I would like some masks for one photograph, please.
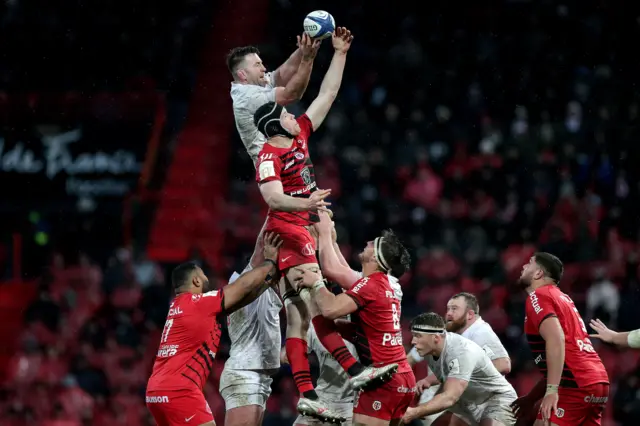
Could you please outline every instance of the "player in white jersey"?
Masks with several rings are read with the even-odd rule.
[[[230,354],[220,379],[220,392],[225,402],[226,414],[224,423],[228,426],[256,426],[261,424],[266,402],[271,393],[272,376],[280,369],[280,359],[281,335],[279,313],[283,305],[276,291],[270,288],[250,304],[228,316],[227,323],[231,343]],[[230,51],[227,57],[227,64],[234,80],[231,84],[231,94],[236,126],[247,152],[255,164],[257,156],[265,142],[265,138],[256,128],[253,117],[257,109],[267,102],[274,101],[282,105],[287,105],[300,99],[306,90],[313,64],[320,43],[304,35],[298,38],[298,48],[285,63],[273,72],[267,73],[259,55],[258,49],[252,46],[239,47]],[[261,261],[259,253],[254,252],[250,262],[243,272],[250,270]],[[229,282],[234,281],[240,274],[234,273]],[[256,244],[257,252],[262,249]]]
[[[511,369],[511,363],[509,355],[491,326],[480,317],[479,305],[476,297],[470,293],[462,292],[453,296],[447,303],[446,324],[447,331],[459,334],[477,343],[489,357],[498,371],[505,376]],[[432,399],[439,389],[438,379],[431,374],[418,382],[418,389],[421,393],[420,403],[425,403]],[[423,426],[431,426],[439,417],[443,417],[443,423],[452,426],[462,425],[458,419],[452,419],[450,423],[443,413],[437,413],[422,420]],[[417,352],[415,347],[408,354],[408,360],[412,365],[423,360]]]
[[[323,401],[327,403],[330,409],[342,417],[347,418],[345,422],[341,423],[342,426],[350,426],[351,424],[355,392],[349,383],[349,377],[341,366],[322,345],[317,336],[313,325],[310,325],[307,336],[309,353],[314,352],[318,358],[319,368],[319,374],[317,379],[316,390],[317,394]],[[320,426],[329,425],[329,423],[324,423],[310,417],[299,415],[295,421],[293,426]],[[345,342],[348,349],[353,356],[357,358],[355,347],[350,342]],[[283,347],[281,354],[281,362],[288,363],[286,356],[286,352]]]
[[[420,356],[426,359],[430,369],[443,385],[433,399],[416,407],[408,409],[403,419],[405,423],[446,410],[450,410],[470,424],[477,424],[481,426],[512,426],[516,423],[509,405],[517,398],[515,390],[498,371],[485,352],[478,344],[457,334],[447,332],[444,319],[435,313],[420,314],[411,322],[412,342]]]

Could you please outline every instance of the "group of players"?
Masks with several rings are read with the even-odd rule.
[[[524,424],[568,426],[599,424],[609,391],[608,377],[572,300],[557,287],[564,268],[559,259],[547,253],[536,253],[523,268],[519,284],[527,294],[525,330],[535,361],[544,377],[528,395],[519,398],[504,376],[510,371],[510,357],[488,323],[482,321],[475,296],[463,292],[448,301],[446,319],[432,312],[417,316],[411,323],[413,349],[406,355],[402,341],[401,318],[402,291],[398,279],[409,269],[410,259],[407,250],[390,230],[366,244],[360,256],[362,271],[353,271],[340,253],[327,198],[331,191],[318,189],[308,147],[310,135],[321,125],[337,95],[353,36],[346,28],[337,28],[331,39],[335,51],[316,98],[298,119],[284,108],[304,95],[321,41],[301,35],[296,52],[274,72],[268,74],[254,46],[232,49],[226,61],[234,79],[231,89],[236,126],[247,151],[256,166],[256,181],[270,210],[250,262],[242,274],[234,273],[226,287],[214,291],[200,268],[192,263],[181,264],[171,274],[176,296],[170,307],[146,395],[146,404],[159,425],[214,425],[213,415],[202,393],[220,342],[220,317],[225,315],[232,347],[220,379],[220,392],[226,404],[226,426],[254,426],[262,424],[266,401],[270,397],[272,378],[282,363],[289,363],[300,395],[296,425],[319,425],[327,423],[362,425],[397,425],[418,419],[426,425],[451,425],[512,426],[518,419]],[[315,352],[321,366],[316,388],[313,384],[308,359],[309,351]],[[431,374],[417,383],[410,365],[426,360]],[[286,340],[282,351],[279,313],[284,305],[286,312]],[[613,341],[612,332],[601,327],[597,337]],[[341,291],[330,291],[327,282],[336,283]],[[410,407],[419,392],[420,405]]]

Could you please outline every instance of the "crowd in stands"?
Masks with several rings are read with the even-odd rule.
[[[344,254],[357,268],[356,253],[380,230],[391,226],[409,245],[414,259],[412,271],[404,277],[403,322],[428,309],[443,313],[448,297],[461,290],[479,295],[481,315],[497,331],[512,357],[513,370],[509,378],[521,395],[539,379],[523,334],[524,296],[510,288],[534,250],[548,251],[560,256],[566,266],[561,288],[572,296],[586,320],[597,317],[619,330],[640,328],[636,307],[640,304],[640,173],[635,163],[640,156],[640,107],[633,54],[624,41],[639,37],[636,17],[601,2],[505,2],[490,9],[476,3],[462,9],[451,3],[429,4],[430,12],[422,16],[387,3],[365,8],[362,0],[347,4],[324,0],[316,7],[329,10],[356,35],[339,99],[320,132],[312,138],[312,154],[320,188],[331,188],[339,241]],[[84,253],[71,257],[53,253],[35,301],[25,313],[27,325],[20,338],[20,348],[7,367],[0,400],[0,419],[9,426],[33,422],[46,426],[154,424],[144,405],[144,390],[171,295],[164,267],[121,247],[107,259],[91,259]],[[210,271],[221,287],[232,271],[243,268],[264,218],[264,206],[253,178],[253,167],[234,131],[230,142],[234,144],[227,211],[226,269]],[[595,343],[612,379],[612,396],[604,426],[640,424],[640,354]],[[285,367],[274,382],[264,425],[290,424],[295,416],[296,389]],[[293,34],[284,25],[262,49],[265,60],[276,65],[294,49]],[[229,345],[225,336],[205,392],[220,425],[225,410],[216,388]],[[298,5],[285,0],[273,5],[273,16],[291,23],[313,8],[314,2]],[[323,45],[304,104],[311,100],[328,64],[330,48]],[[20,2],[7,2],[2,8],[18,7],[8,19],[18,19]],[[112,60],[107,74],[111,77],[120,65]],[[161,25],[145,16],[145,25],[158,29]],[[290,110],[302,114],[305,105],[296,105]],[[63,22],[49,19],[50,26],[64,27]],[[69,43],[83,40],[80,32]],[[110,18],[96,13],[97,20]]]

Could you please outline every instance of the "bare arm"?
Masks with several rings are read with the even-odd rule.
[[[320,261],[324,275],[330,280],[338,283],[342,288],[347,289],[351,288],[353,284],[357,281],[359,277],[356,271],[354,271],[347,265],[345,266],[340,260],[341,255],[338,257],[339,248],[337,252],[330,233],[327,234],[324,230],[319,230],[319,239],[318,237],[319,247]]]
[[[248,295],[260,289],[264,284],[268,274],[276,272],[275,262],[268,261],[254,269],[243,274],[235,281],[224,288],[224,299],[223,304],[224,314],[229,314],[242,307],[242,303]],[[254,298],[248,301],[255,300],[255,296]]]
[[[332,293],[323,285],[312,288],[314,299],[318,306],[323,316],[329,319],[336,319],[347,315],[357,311],[358,307],[354,300],[349,296],[343,293],[337,296]]]
[[[320,45],[320,40],[312,40],[308,35],[304,34],[299,40],[299,48],[296,52],[300,51],[300,59],[294,73],[286,79],[282,78],[282,70],[278,69],[274,75],[275,84],[279,86],[279,80],[284,83],[284,87],[276,87],[275,98],[277,103],[284,106],[292,103],[302,98],[309,82],[314,60]],[[287,68],[293,69],[293,64]],[[286,68],[283,72],[287,73],[289,72]],[[293,58],[289,58],[285,65],[292,59]],[[293,57],[298,53],[294,53]],[[298,59],[294,58],[294,62]]]
[[[501,358],[497,358],[493,360],[492,361],[497,370],[503,375],[506,375],[510,373],[511,369],[511,362],[509,357],[503,357]]]
[[[294,212],[314,210],[325,208],[328,204],[323,200],[330,194],[330,190],[320,190],[316,191],[308,198],[294,197],[284,194],[282,183],[278,180],[273,180],[260,185],[260,191],[265,201],[272,210],[288,212]]]
[[[607,343],[610,343],[622,347],[640,348],[640,330],[634,330],[630,332],[617,332],[610,329],[599,319],[591,320],[590,325],[592,329],[596,331],[596,334],[591,334],[590,337],[597,338]]]
[[[302,60],[303,54],[301,49],[297,48],[289,58],[279,67],[274,71],[274,82],[276,86],[286,86],[287,84],[297,71]]]
[[[565,361],[565,337],[559,321],[557,317],[553,316],[545,319],[540,325],[540,334],[545,341],[545,345],[547,368],[547,385],[551,385],[558,386],[560,383],[562,372]]]
[[[418,417],[422,417],[441,412],[453,406],[457,402],[468,386],[468,382],[464,380],[454,378],[450,378],[445,381],[443,391],[435,395],[432,400],[424,404],[419,405],[417,408]]]

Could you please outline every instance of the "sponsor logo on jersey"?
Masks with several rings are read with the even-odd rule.
[[[533,292],[529,295],[532,306],[536,314],[539,314],[543,309],[540,307],[538,299],[536,294],[534,293],[536,292]]]
[[[587,338],[586,340],[576,339],[576,342],[578,347],[581,352],[594,353],[595,353],[595,351],[590,341]]]
[[[180,307],[176,307],[178,308],[170,308],[169,311],[168,316],[172,316],[180,314],[183,314],[183,312]]]
[[[170,401],[169,400],[168,396],[146,396],[146,403],[167,403]]]
[[[302,249],[302,251],[301,251],[304,256],[311,256],[315,255],[315,251],[312,244],[311,243],[307,243]]]
[[[594,404],[606,404],[608,401],[608,397],[603,397],[601,396],[599,397],[592,395],[584,397],[584,402]]]
[[[164,345],[159,348],[157,353],[157,357],[161,358],[165,358],[170,357],[176,355],[179,348],[179,345]]]
[[[369,279],[368,277],[365,277],[357,284],[351,289],[352,292],[357,294],[360,289],[364,287],[367,283]]]
[[[389,343],[389,346],[396,346],[403,345],[402,338],[402,333],[400,332],[395,334],[389,333],[385,333],[383,334],[382,345],[385,346]]]
[[[409,388],[402,386],[401,386],[397,388],[397,392],[400,393],[413,393],[417,392],[417,387]]]
[[[289,162],[285,164],[284,169],[285,170],[286,170],[291,167],[291,166],[295,164],[295,160],[293,160],[289,161]]]
[[[295,158],[299,160],[301,160],[305,158],[304,154],[300,152],[296,152],[294,155]]]

